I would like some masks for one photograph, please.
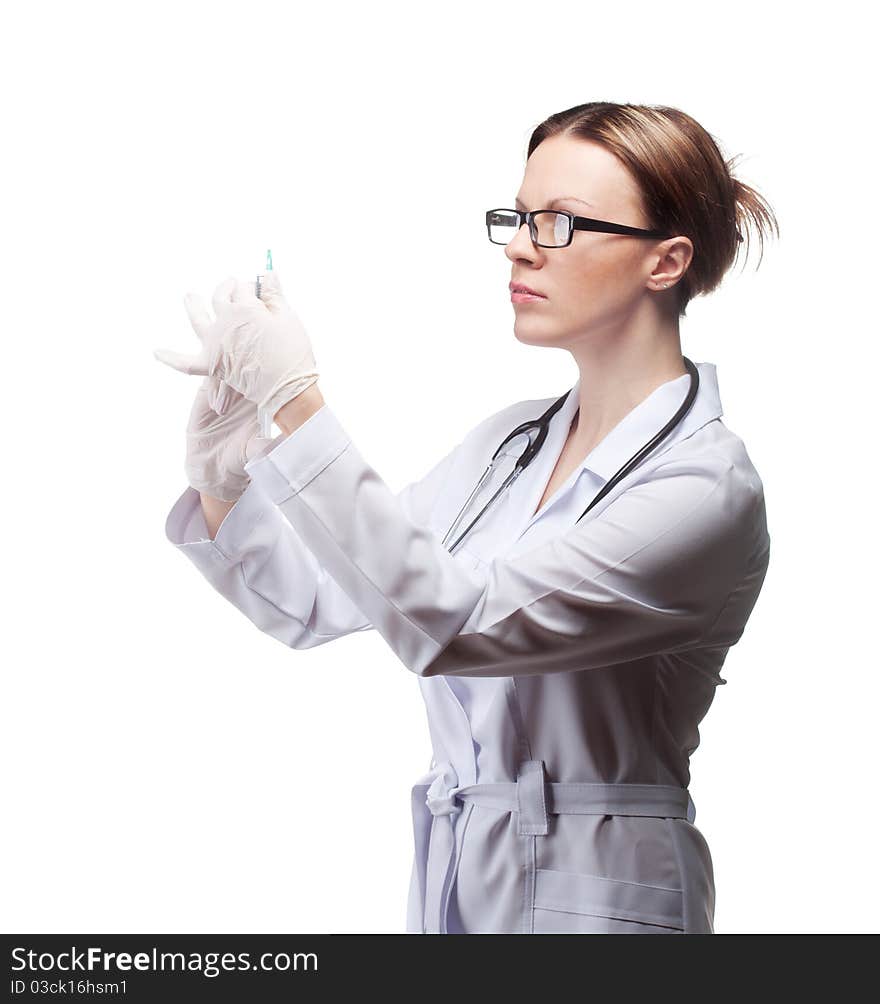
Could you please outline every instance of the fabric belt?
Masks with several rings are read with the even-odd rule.
[[[518,833],[522,835],[546,835],[549,831],[548,814],[618,815],[694,819],[695,809],[687,788],[670,785],[637,783],[551,782],[546,779],[543,760],[528,760],[521,765],[516,782],[490,782],[457,787],[455,769],[448,763],[437,765],[437,774],[431,783],[413,787],[413,808],[416,833],[421,831],[417,814],[426,805],[431,817],[429,841],[420,848],[417,836],[416,855],[422,856],[420,881],[424,933],[446,933],[446,912],[456,873],[460,841],[456,840],[454,818],[467,803],[518,814]]]

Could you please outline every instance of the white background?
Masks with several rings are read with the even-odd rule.
[[[374,631],[297,653],[259,631],[209,586],[164,536],[165,515],[184,488],[183,433],[197,382],[156,362],[153,347],[196,350],[181,298],[190,289],[208,296],[226,275],[254,276],[271,246],[278,275],[314,342],[323,394],[370,462],[395,490],[421,476],[482,418],[516,400],[560,395],[578,376],[571,356],[517,343],[507,288],[511,262],[485,237],[484,210],[511,203],[521,181],[529,132],[548,114],[592,99],[675,105],[697,118],[776,211],[782,235],[733,270],[718,293],[691,303],[681,331],[686,356],[716,363],[726,424],[744,440],[765,487],[773,557],[763,591],[741,642],[731,650],[692,765],[691,793],[716,866],[716,932],[877,931],[877,846],[876,461],[876,219],[872,41],[855,2],[787,8],[783,5],[488,3],[405,4],[151,3],[20,4],[5,14],[0,50],[3,115],[2,243],[5,448],[2,901],[0,923],[6,932],[402,932],[413,845],[408,789],[431,758],[418,684]]]

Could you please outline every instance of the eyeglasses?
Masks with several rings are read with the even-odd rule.
[[[544,210],[523,213],[513,209],[498,208],[486,212],[486,222],[489,239],[492,243],[507,245],[524,222],[528,223],[532,241],[539,247],[557,248],[571,245],[573,230],[578,230],[617,234],[640,237],[663,238],[675,236],[658,230],[648,230],[574,215],[568,212]]]
[[[491,242],[506,245],[524,222],[528,222],[532,240],[537,246],[551,248],[565,247],[571,244],[573,229],[641,237],[668,238],[675,235],[655,230],[647,230],[574,215],[568,212],[545,210],[523,213],[516,210],[499,208],[486,212],[487,231]],[[737,228],[735,237],[739,243],[745,239]]]

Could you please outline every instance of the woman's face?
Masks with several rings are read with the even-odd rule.
[[[547,298],[515,304],[515,337],[523,343],[569,347],[584,339],[612,338],[632,323],[637,313],[648,305],[645,297],[661,297],[670,302],[674,294],[674,281],[686,267],[691,246],[687,238],[656,239],[574,230],[570,246],[559,248],[536,247],[531,240],[528,226],[522,225],[504,250],[511,263],[511,282],[521,282]],[[577,215],[642,228],[650,228],[641,206],[641,196],[627,169],[613,154],[595,142],[559,135],[544,140],[530,156],[515,206],[520,211],[559,208]]]

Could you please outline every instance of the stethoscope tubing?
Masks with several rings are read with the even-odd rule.
[[[491,508],[503,493],[532,461],[539,451],[547,436],[551,419],[564,403],[571,391],[558,398],[538,419],[523,423],[506,436],[494,453],[487,467],[442,540],[443,547],[455,531],[468,507],[489,476],[499,455],[507,444],[520,435],[529,434],[529,443],[515,463],[514,469],[505,479],[499,488],[448,550],[452,554],[472,529]],[[699,386],[699,371],[690,359],[682,357],[691,379],[688,393],[676,413],[662,429],[621,467],[596,495],[578,519],[577,523],[625,477],[680,423],[690,410],[695,400]],[[537,430],[537,435],[532,441],[531,432]]]
[[[517,462],[515,468],[505,479],[503,483],[455,542],[449,549],[450,553],[454,553],[455,549],[478,521],[494,504],[525,468]],[[468,500],[459,512],[453,524],[443,539],[444,547],[447,541],[458,525],[471,500],[478,492],[489,475],[494,464],[494,459],[484,472]]]

